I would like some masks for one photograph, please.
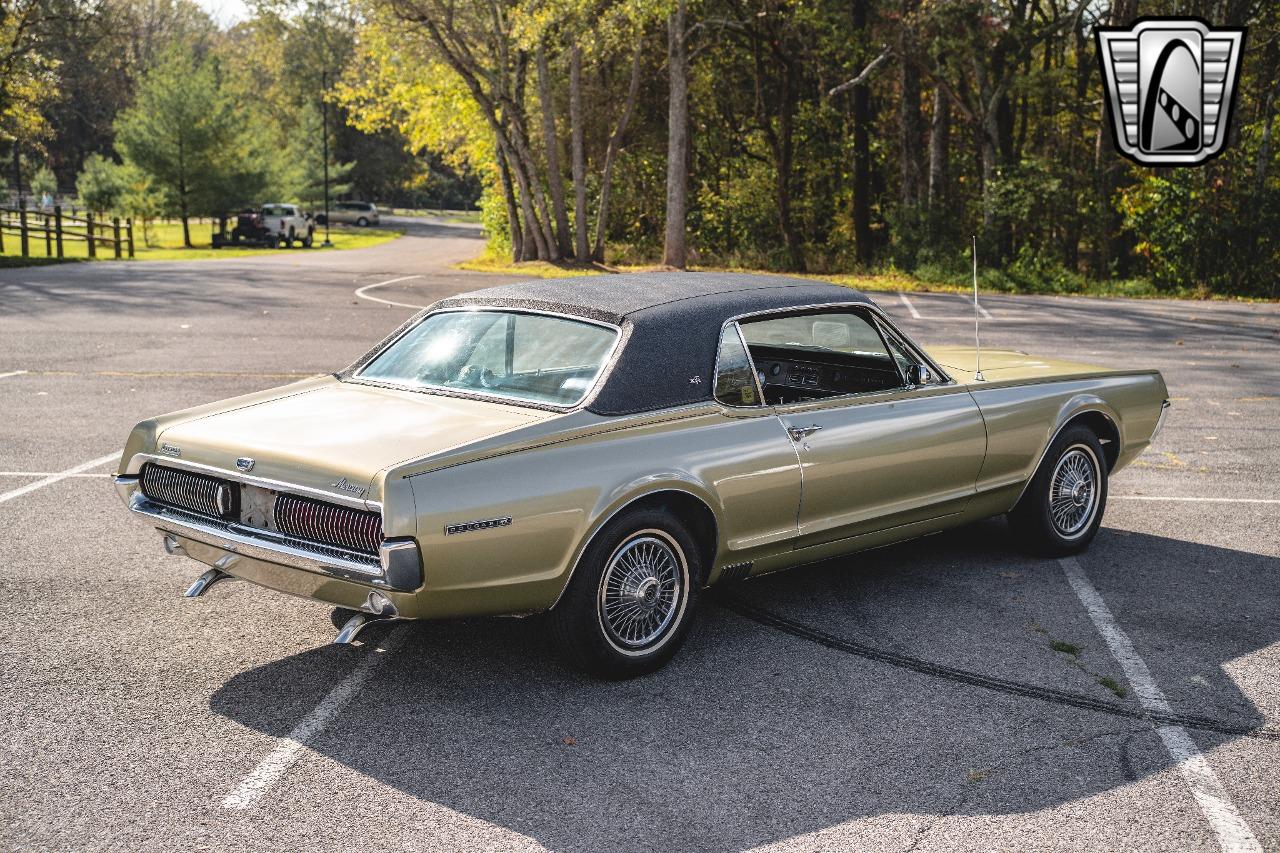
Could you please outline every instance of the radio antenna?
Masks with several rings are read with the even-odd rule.
[[[974,380],[979,382],[985,381],[980,364],[979,306],[978,301],[977,253],[976,235],[972,235],[973,279],[973,291],[975,334],[975,369]]]

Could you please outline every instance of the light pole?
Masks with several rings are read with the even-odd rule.
[[[329,161],[327,106],[327,70],[323,70],[322,75],[322,127],[323,149],[323,162],[325,238],[320,246],[324,247],[332,247],[330,236],[330,214]]]

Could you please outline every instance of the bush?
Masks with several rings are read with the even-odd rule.
[[[1162,291],[1187,291],[1203,296],[1219,293],[1276,296],[1275,268],[1280,259],[1280,190],[1273,186],[1257,188],[1253,193],[1232,192],[1210,166],[1198,170],[1174,169],[1146,175],[1122,192],[1117,201],[1125,226],[1137,239],[1135,251],[1156,287]]]
[[[109,210],[115,209],[124,189],[124,182],[120,167],[112,161],[98,154],[91,154],[85,159],[82,170],[76,181],[76,186],[81,204],[95,213],[102,214]]]

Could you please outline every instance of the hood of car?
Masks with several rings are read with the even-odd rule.
[[[556,416],[556,413],[505,404],[362,385],[333,379],[313,389],[215,412],[168,427],[159,436],[160,450],[184,461],[236,472],[249,465],[239,460],[253,460],[248,476],[329,492],[349,499],[370,497],[374,478],[383,470],[404,461],[460,447]]]
[[[1111,368],[1065,360],[1042,358],[1019,351],[982,348],[980,352],[980,366],[985,379],[991,381],[1027,380],[1033,381],[1051,378],[1091,375],[1112,372]],[[975,347],[951,346],[927,347],[927,354],[959,383],[966,384],[973,382],[979,361]]]

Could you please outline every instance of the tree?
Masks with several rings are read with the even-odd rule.
[[[570,251],[569,226],[559,156],[559,142],[556,126],[554,105],[546,45],[539,42],[535,51],[537,74],[538,95],[542,117],[542,129],[547,167],[547,180],[551,196],[557,242],[561,256],[567,256]],[[580,239],[581,244],[578,256],[583,258],[585,241]],[[575,183],[578,151],[575,146],[574,153]]]
[[[153,246],[156,242],[153,224],[153,220],[163,212],[163,195],[156,191],[149,176],[132,164],[126,163],[118,167],[117,174],[121,189],[117,204],[117,210],[141,224],[143,239],[147,246]]]
[[[20,192],[22,184],[21,156],[23,150],[44,153],[43,143],[51,133],[42,109],[55,98],[57,61],[50,54],[47,36],[51,29],[60,19],[77,15],[75,7],[41,0],[0,0],[0,141],[8,144],[12,158],[14,187]]]
[[[307,207],[317,209],[323,206],[325,187],[325,166],[322,146],[317,144],[322,135],[322,113],[313,103],[302,107],[299,130],[290,135],[289,141],[283,150],[283,160],[276,178],[276,195],[282,200],[295,201]],[[331,151],[328,166],[329,190],[331,198],[343,197],[351,190],[349,177],[355,166],[354,162],[338,162]]]
[[[43,165],[32,175],[31,182],[32,195],[41,200],[46,197],[53,198],[57,193],[57,180],[51,169],[47,165]]]
[[[116,124],[117,144],[124,157],[146,174],[182,220],[184,245],[191,247],[189,220],[192,215],[225,213],[225,206],[243,202],[257,192],[263,179],[262,170],[252,165],[252,152],[247,149],[245,127],[234,103],[221,86],[216,66],[212,60],[198,61],[177,45],[169,49],[143,78],[133,107],[121,114]]]
[[[689,72],[686,21],[686,0],[676,0],[676,5],[667,21],[668,37],[668,72],[669,76],[666,201],[663,260],[665,266],[683,269],[687,262],[686,227],[688,204],[688,81]]]
[[[85,208],[99,214],[116,209],[121,196],[125,190],[125,182],[121,167],[99,154],[92,154],[85,159],[83,167],[76,181],[76,187],[80,202]]]

